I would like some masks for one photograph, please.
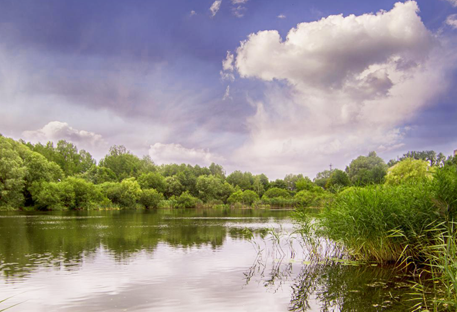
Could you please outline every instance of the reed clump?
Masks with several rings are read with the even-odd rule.
[[[432,179],[423,180],[396,185],[375,185],[364,187],[354,187],[340,194],[325,207],[315,223],[315,229],[321,235],[344,247],[348,254],[357,260],[372,261],[379,263],[395,263],[407,266],[421,267],[423,271],[431,273],[436,296],[433,302],[442,308],[457,309],[457,225],[457,167],[453,165],[437,169]]]

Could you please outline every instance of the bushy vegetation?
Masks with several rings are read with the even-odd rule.
[[[55,145],[51,141],[44,145],[40,143],[34,144],[13,140],[0,136],[0,209],[72,210],[105,208],[128,209],[147,208],[189,208],[198,206],[213,207],[224,205],[239,205],[251,207],[300,207],[320,205],[324,202],[319,198],[327,198],[331,194],[303,175],[287,174],[284,179],[269,180],[265,174],[254,175],[249,172],[235,171],[227,176],[222,166],[213,163],[208,167],[193,166],[184,164],[173,164],[158,166],[147,156],[140,158],[132,154],[123,146],[112,146],[108,154],[97,163],[88,151],[80,150],[71,143],[62,140]]]
[[[438,166],[432,166],[425,160],[406,158],[396,163],[390,168],[383,184],[371,184],[364,186],[353,186],[337,193],[334,199],[326,202],[326,206],[313,225],[314,230],[321,236],[328,238],[345,248],[347,254],[359,260],[383,263],[391,262],[403,266],[413,266],[432,273],[434,289],[424,291],[433,291],[436,295],[436,299],[433,303],[436,310],[455,310],[457,306],[457,246],[457,230],[456,226],[457,208],[457,167],[454,157],[445,162],[439,162]],[[296,218],[302,225],[304,230],[309,230],[309,221],[303,213],[297,213]],[[296,196],[303,196],[303,200],[310,200],[308,194],[299,192]]]

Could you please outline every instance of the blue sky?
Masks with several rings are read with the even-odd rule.
[[[180,162],[207,165],[214,161],[223,165],[229,172],[238,169],[267,174],[273,179],[289,173],[303,173],[312,177],[331,163],[343,169],[353,158],[373,150],[387,160],[410,150],[434,149],[449,155],[457,146],[456,64],[457,0],[398,1],[272,0],[172,1],[60,0],[0,0],[0,134],[33,142],[66,139],[88,150],[98,158],[106,154],[111,145],[122,144],[139,156],[150,154],[156,163]]]

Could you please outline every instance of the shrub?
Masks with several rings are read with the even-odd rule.
[[[257,193],[251,190],[247,190],[243,191],[239,190],[232,194],[231,194],[227,201],[231,204],[240,203],[246,205],[251,205],[255,202],[259,200],[259,197]]]
[[[146,208],[158,208],[159,204],[160,201],[164,199],[163,195],[154,189],[144,189],[140,197],[139,202]]]
[[[193,196],[187,191],[183,193],[178,197],[176,199],[176,207],[179,208],[193,208],[197,206],[197,204],[201,203],[201,201],[197,198]]]
[[[417,160],[410,158],[406,158],[389,169],[386,178],[386,184],[394,185],[398,185],[403,183],[420,182],[432,177],[432,170],[429,166],[428,162],[424,160]]]
[[[285,198],[289,198],[291,197],[288,191],[287,190],[275,187],[274,187],[267,190],[262,197],[262,199],[272,198],[276,198],[280,197]]]

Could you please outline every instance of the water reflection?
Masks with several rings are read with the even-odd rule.
[[[307,251],[291,233],[293,228],[286,211],[248,210],[161,210],[134,212],[92,212],[45,214],[25,214],[3,213],[0,217],[0,285],[1,299],[14,295],[16,296],[0,304],[0,309],[18,303],[11,311],[179,311],[380,311],[388,308],[392,311],[404,311],[402,304],[407,289],[402,277],[389,269],[374,267],[356,267],[339,264],[332,265],[311,261],[305,257]],[[274,235],[278,230],[287,233],[284,240]]]
[[[274,292],[286,285],[291,287],[291,297],[288,311],[407,311],[411,310],[418,299],[411,294],[411,275],[393,266],[386,266],[382,267],[375,264],[363,264],[339,258],[341,254],[337,248],[320,248],[326,256],[320,257],[309,253],[310,248],[305,246],[303,241],[293,234],[276,231],[276,235],[270,231],[254,244],[258,251],[254,262],[244,274],[246,284],[252,283],[253,281]],[[269,239],[273,244],[266,244]],[[321,245],[326,241],[320,240]],[[329,249],[333,254],[328,254]]]

